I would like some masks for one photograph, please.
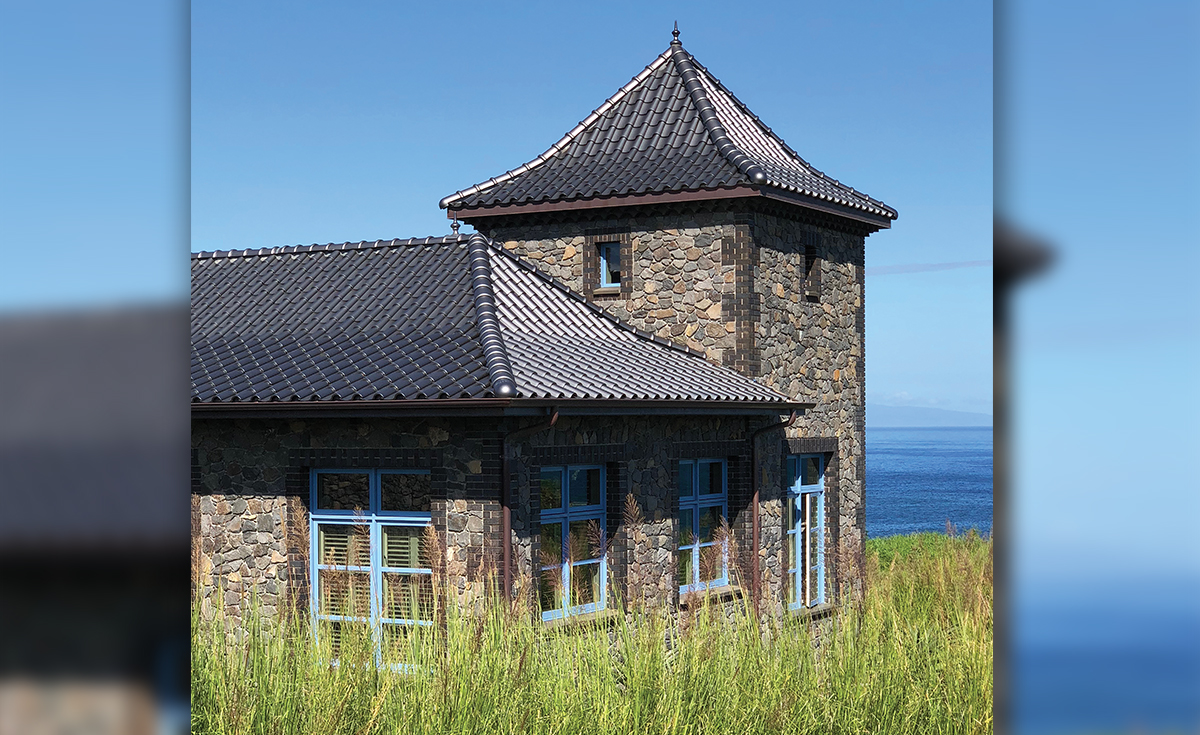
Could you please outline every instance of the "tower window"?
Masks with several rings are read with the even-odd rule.
[[[597,244],[600,262],[600,287],[620,287],[621,281],[620,244],[616,242],[606,242]]]
[[[804,251],[805,263],[804,297],[806,302],[819,302],[820,298],[821,274],[821,265],[817,253],[816,244],[807,244]]]

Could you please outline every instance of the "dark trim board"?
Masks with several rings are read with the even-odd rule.
[[[195,402],[191,404],[193,418],[233,418],[366,417],[379,418],[409,416],[544,416],[556,410],[562,415],[778,415],[795,410],[801,412],[816,406],[812,403],[784,402],[767,405],[730,402],[632,401],[606,400],[583,401],[536,399],[414,399],[407,400],[317,401],[209,403]]]
[[[653,192],[642,194],[620,195],[577,200],[511,204],[447,210],[447,218],[461,220],[470,224],[493,217],[529,214],[649,205],[662,203],[695,202],[729,199],[765,198],[865,223],[877,229],[890,229],[891,219],[774,187],[740,186],[737,187],[677,192]]]

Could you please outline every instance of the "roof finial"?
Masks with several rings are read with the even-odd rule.
[[[457,216],[455,215],[451,226],[454,236],[457,237],[459,233],[459,229],[460,225],[457,219]]]
[[[674,26],[672,33],[673,39],[672,43],[679,44],[679,36],[680,34],[677,21],[675,21]]]

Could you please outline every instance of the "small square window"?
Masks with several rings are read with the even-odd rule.
[[[621,271],[620,244],[615,242],[598,244],[601,277],[600,278],[600,287],[619,287],[621,283]]]

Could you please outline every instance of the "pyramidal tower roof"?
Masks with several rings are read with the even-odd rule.
[[[888,227],[897,216],[895,209],[824,174],[805,161],[682,47],[677,32],[668,49],[543,154],[522,166],[445,197],[439,205],[462,218],[514,213],[524,210],[566,209],[635,204],[642,200],[699,199],[738,196],[763,196],[861,221],[879,227]]]

